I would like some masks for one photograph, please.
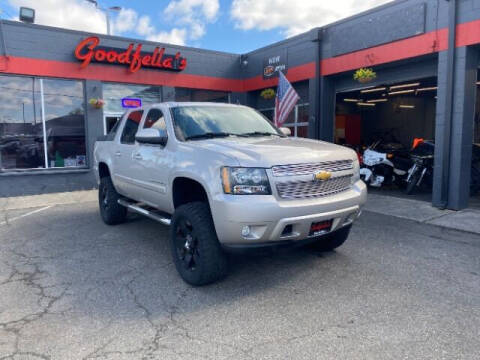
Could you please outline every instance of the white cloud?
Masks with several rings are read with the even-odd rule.
[[[151,23],[151,17],[144,15],[139,18],[135,29],[136,33],[144,37],[148,40],[157,42],[161,42],[171,44],[184,45],[187,37],[187,33],[186,29],[182,28],[174,28],[169,31],[157,31]]]
[[[155,28],[151,25],[151,21],[150,17],[145,15],[140,17],[136,26],[136,31],[139,35],[146,36],[150,36],[155,32]]]
[[[210,21],[214,20],[217,15],[219,8],[219,4],[218,0],[172,0],[168,5],[166,9],[164,10],[165,14],[174,16],[185,17],[185,16],[190,17],[198,15],[203,16],[206,20]]]
[[[166,43],[170,44],[185,45],[185,40],[187,36],[187,30],[183,28],[174,28],[169,32],[159,32],[150,36],[147,37],[148,40],[158,42]]]
[[[217,16],[219,9],[219,0],[172,0],[164,10],[165,16],[176,24],[188,28],[188,38],[192,40],[197,40],[205,35],[206,30],[205,29],[206,24],[216,21]]]
[[[268,1],[248,0],[233,0],[230,12],[231,17],[234,21],[236,27],[245,30],[255,29],[264,30],[269,30],[277,28],[282,29],[286,36],[292,36],[318,26],[322,26],[381,4],[391,1],[392,0],[366,0],[362,1],[354,0],[337,0],[333,1],[319,0],[302,0],[298,1],[284,0],[272,0]]]
[[[137,23],[138,19],[138,15],[136,11],[132,9],[122,9],[114,20],[113,25],[114,33],[122,33],[133,30]]]
[[[194,40],[198,39],[205,34],[205,21],[214,19],[218,11],[218,0],[182,0],[170,2],[164,11],[168,11],[171,16],[176,16],[178,26],[174,27],[169,30],[157,30],[149,15],[139,15],[134,9],[124,8],[118,13],[111,13],[112,34],[121,35],[127,32],[132,32],[148,40],[180,45],[185,45],[187,38]],[[104,34],[106,33],[106,22],[105,13],[97,9],[91,4],[84,0],[8,0],[13,9],[24,5],[36,9],[36,17],[35,22],[38,24]],[[201,13],[201,18],[196,14]]]
[[[106,25],[105,14],[98,10],[91,4],[83,0],[42,0],[41,2],[37,0],[9,0],[10,5],[15,8],[22,6],[30,7],[36,10],[36,17],[35,22],[39,24],[71,29],[78,30],[86,30],[97,33],[106,33]]]

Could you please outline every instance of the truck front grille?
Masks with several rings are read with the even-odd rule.
[[[287,165],[279,165],[272,167],[272,172],[273,176],[277,177],[284,176],[291,176],[308,175],[323,171],[335,172],[340,171],[344,171],[353,169],[353,160],[341,160],[339,161],[331,161],[316,163],[310,163]]]
[[[332,178],[326,181],[292,181],[276,183],[276,188],[280,197],[284,199],[295,199],[314,198],[321,197],[338,193],[348,190],[351,185],[351,175],[345,176]]]

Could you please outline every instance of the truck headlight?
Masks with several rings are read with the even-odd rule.
[[[223,189],[225,194],[242,195],[271,195],[271,190],[268,178],[265,169],[261,168],[224,167],[222,167],[221,174]]]
[[[353,175],[351,179],[352,180],[352,184],[355,184],[359,179],[360,181],[360,167],[358,159],[355,159],[353,162]]]

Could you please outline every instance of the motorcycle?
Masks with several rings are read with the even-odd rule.
[[[391,185],[395,183],[400,186],[403,185],[408,174],[407,172],[411,165],[410,159],[401,156],[400,149],[391,149],[391,152],[377,151],[377,148],[385,149],[385,145],[380,146],[382,140],[379,140],[366,149],[363,153],[362,157],[363,163],[361,164],[360,175],[363,181],[368,185],[375,187],[380,187],[383,185]]]
[[[406,193],[411,194],[418,188],[426,184],[431,188],[433,184],[434,142],[421,139],[415,139],[413,148],[411,152],[411,157],[414,164],[408,171]],[[480,144],[473,144],[472,149],[471,177],[470,182],[470,192],[472,195],[480,191]]]
[[[406,189],[406,193],[409,195],[413,194],[416,189],[427,183],[431,188],[433,184],[433,174],[434,152],[434,143],[435,142],[421,139],[414,139],[414,143],[410,155],[413,165],[408,171],[408,175],[406,181],[407,184]]]

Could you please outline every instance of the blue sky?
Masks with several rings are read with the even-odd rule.
[[[244,53],[308,30],[316,26],[321,26],[389,1],[387,0],[338,0],[334,1],[322,0],[303,0],[298,2],[290,0],[159,0],[155,1],[139,0],[98,0],[103,7],[122,6],[122,11],[112,13],[112,26],[114,34],[129,37],[236,53]],[[2,18],[13,19],[18,16],[18,8],[22,6],[33,7],[36,11],[36,23],[79,30],[106,33],[105,15],[85,0],[0,0],[0,7],[3,11]]]

